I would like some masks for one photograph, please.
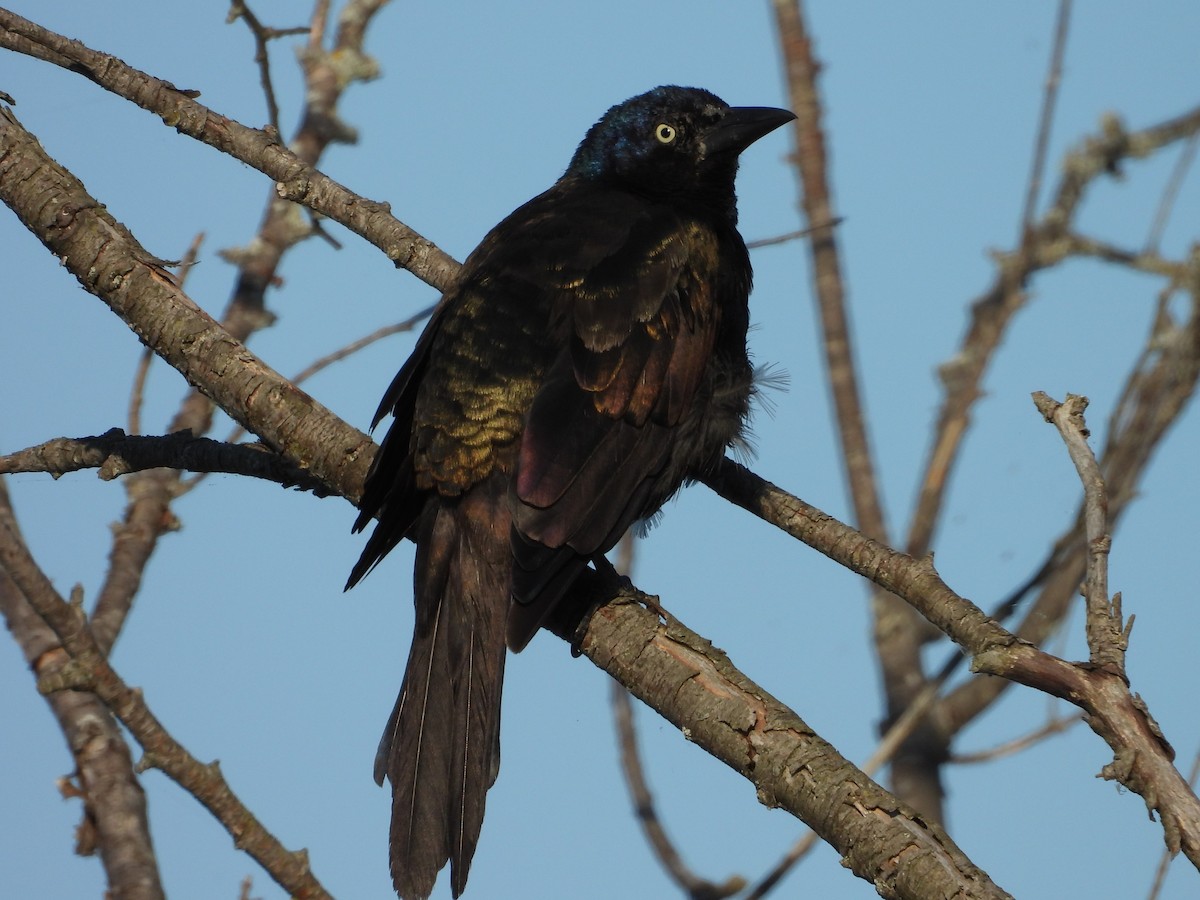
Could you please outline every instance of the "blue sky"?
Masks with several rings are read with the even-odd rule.
[[[290,848],[306,847],[324,885],[339,897],[390,897],[385,855],[388,797],[370,780],[374,748],[398,686],[411,628],[411,548],[403,548],[349,596],[340,587],[360,548],[350,505],[218,475],[176,504],[183,530],[163,539],[113,661],[169,728],[201,760],[218,758],[232,786]],[[939,398],[936,367],[955,352],[970,302],[991,280],[990,249],[1011,247],[1017,231],[1056,4],[1024,0],[1002,4],[812,3],[842,248],[866,404],[891,529],[905,528]],[[611,104],[662,82],[705,86],[736,105],[786,104],[768,4],[615,1],[603,4],[394,3],[380,15],[367,42],[385,77],[349,91],[340,111],[361,132],[358,146],[333,148],[321,168],[363,195],[390,202],[398,217],[461,259],[495,222],[558,177],[586,128]],[[1030,391],[1087,393],[1098,447],[1127,369],[1145,341],[1158,281],[1078,261],[1038,278],[985,383],[936,543],[938,567],[950,586],[988,608],[1026,577],[1074,511],[1080,490],[1060,440],[1032,409]],[[862,582],[697,486],[673,503],[640,551],[636,580],[856,761],[872,752],[881,707]],[[634,825],[618,770],[605,675],[546,636],[508,663],[501,767],[466,897],[672,897]],[[214,314],[225,306],[234,273],[216,254],[251,238],[272,185],[254,170],[186,138],[79,77],[38,61],[1,53],[0,80],[24,125],[157,255],[177,259],[198,230],[208,235],[187,292]],[[950,833],[999,884],[1021,898],[1145,896],[1163,841],[1138,798],[1094,777],[1111,753],[1083,726],[1010,759],[947,770]],[[122,425],[139,346],[133,334],[73,280],[10,215],[0,214],[5,321],[0,331],[0,452]],[[1195,651],[1200,615],[1191,568],[1200,499],[1194,464],[1200,418],[1189,410],[1160,451],[1114,542],[1110,583],[1137,616],[1128,671],[1187,767],[1200,742]],[[1138,7],[1096,0],[1076,6],[1047,172],[1109,110],[1137,128],[1190,109],[1200,97],[1200,6],[1180,0]],[[789,372],[790,386],[756,422],[759,473],[840,518],[849,515],[820,357],[804,247],[792,244],[755,251],[754,355]],[[99,896],[99,863],[69,855],[79,803],[59,799],[54,781],[71,767],[62,739],[12,643],[0,640],[1,871],[8,896]],[[200,101],[251,126],[266,122],[247,31],[225,24],[222,4],[23,2],[13,10],[203,96]],[[316,240],[289,255],[270,303],[279,318],[251,347],[283,374],[435,300],[435,293],[334,224],[341,251]],[[710,879],[761,875],[801,832],[795,820],[757,804],[752,788],[644,709],[638,713],[649,779],[684,857]],[[63,593],[79,582],[90,599],[103,579],[109,531],[126,502],[120,486],[87,474],[11,477],[7,483],[32,550]],[[144,777],[166,888],[173,898],[233,897],[246,873],[264,900],[283,896],[194,801],[159,773]],[[796,183],[784,129],[745,154],[739,184],[742,230],[749,240],[796,229]],[[1098,186],[1082,210],[1083,229],[1129,247],[1141,246],[1177,150]],[[305,384],[317,399],[362,429],[413,340],[402,336],[371,348]],[[981,750],[1039,726],[1049,701],[1013,690],[954,749]],[[792,874],[777,896],[873,897],[824,847]],[[152,369],[143,428],[160,432],[183,394],[183,380],[161,362]],[[1200,181],[1193,173],[1162,243],[1177,258],[1197,236]],[[288,40],[272,47],[285,134],[294,127],[301,86]],[[305,3],[256,2],[252,8],[273,26],[301,24]],[[1196,897],[1200,878],[1179,859],[1162,897]],[[1078,614],[1058,652],[1086,655]]]

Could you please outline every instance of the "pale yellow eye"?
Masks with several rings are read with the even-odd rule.
[[[654,134],[657,140],[661,143],[666,144],[670,144],[675,141],[677,134],[676,129],[670,125],[665,123],[657,124]]]

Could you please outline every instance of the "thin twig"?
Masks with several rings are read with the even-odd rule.
[[[128,419],[128,430],[130,434],[141,434],[141,411],[148,374],[153,357],[153,351],[147,346],[140,355],[138,365],[135,371],[129,404]],[[182,289],[190,272],[196,261],[201,246],[205,236],[204,232],[198,232],[193,239],[178,266],[176,279],[178,286]]]
[[[307,26],[278,29],[265,27],[243,0],[232,0],[226,22],[231,23],[239,18],[245,21],[250,30],[256,44],[255,61],[260,71],[260,79],[268,110],[268,121],[276,133],[280,133],[279,109],[274,90],[270,70],[268,46],[269,41],[281,37],[293,35],[306,35],[310,32]]]
[[[1108,513],[1108,500],[1103,473],[1087,441],[1089,434],[1083,415],[1088,403],[1087,397],[1070,394],[1059,404],[1042,391],[1033,393],[1034,403],[1047,422],[1055,425],[1064,441],[1084,488],[1084,522],[1088,548],[1085,596],[1087,603],[1086,631],[1092,665],[1112,666],[1117,673],[1124,673],[1124,658],[1133,621],[1132,615],[1127,624],[1122,621],[1120,593],[1110,599],[1108,592],[1108,557],[1111,544]]]
[[[613,682],[610,693],[618,739],[621,765],[637,819],[652,850],[670,878],[693,900],[722,900],[742,891],[746,881],[739,876],[732,876],[720,885],[697,876],[685,863],[667,834],[654,806],[652,795],[645,781],[633,718],[633,712],[627,689],[617,682]]]
[[[922,556],[932,549],[948,486],[969,426],[970,412],[981,393],[979,387],[990,361],[1005,334],[1014,314],[1025,304],[1024,283],[1042,261],[1039,251],[1050,222],[1070,223],[1075,206],[1068,207],[1060,185],[1053,208],[1044,215],[1039,226],[1035,226],[1033,218],[1041,186],[1069,27],[1070,0],[1060,0],[1051,55],[1048,63],[1038,129],[1036,133],[1016,252],[1000,258],[994,285],[972,303],[971,321],[957,354],[938,369],[945,393],[919,487],[916,507],[910,520],[905,548],[912,556]]]
[[[78,438],[59,438],[0,457],[0,474],[45,472],[56,476],[86,469],[97,469],[101,480],[111,480],[127,474],[162,468],[184,471],[225,473],[257,478],[312,492],[317,497],[331,496],[329,490],[294,462],[262,445],[225,443],[206,438],[194,438],[186,431],[160,436],[128,435],[117,427],[101,435]]]
[[[1166,185],[1146,240],[1144,253],[1157,253],[1166,226],[1187,175],[1196,157],[1197,149],[1200,145],[1200,134],[1193,134],[1186,140]]]
[[[341,361],[375,343],[394,334],[411,331],[418,324],[428,318],[436,307],[435,303],[419,311],[403,321],[379,328],[375,331],[344,346],[316,360],[291,379],[292,384],[298,386],[328,367]],[[200,472],[194,477],[184,481],[180,488],[181,494],[193,489],[207,477],[208,472],[193,470]],[[235,444],[245,435],[246,429],[238,424],[225,439],[225,444]]]
[[[948,761],[955,764],[965,765],[989,762],[1019,753],[1049,738],[1066,730],[1083,721],[1081,713],[1068,716],[1052,717],[1042,726],[1026,735],[1009,741],[987,750],[970,753],[953,754]]]
[[[1071,11],[1071,0],[1060,0],[1057,13],[1052,51],[1045,82],[1043,99],[1031,162],[1025,201],[1020,222],[1019,243],[1023,246],[1030,238],[1038,199],[1043,179],[1049,142],[1060,84]]]
[[[746,248],[752,250],[769,246],[773,246],[809,237],[819,230],[835,228],[843,223],[844,217],[838,217],[828,222],[803,229],[789,232],[769,238],[759,239],[746,242]]]

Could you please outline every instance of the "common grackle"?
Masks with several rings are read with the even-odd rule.
[[[415,631],[403,684],[377,752],[374,777],[393,785],[390,862],[395,889],[406,900],[428,897],[441,868],[450,860],[453,896],[462,892],[481,828],[486,792],[497,776],[502,678],[506,649],[522,649],[590,561],[600,560],[630,526],[654,513],[686,482],[715,465],[743,431],[754,380],[746,346],[751,267],[736,225],[735,175],[741,150],[795,116],[775,108],[732,108],[708,91],[665,85],[613,107],[588,131],[560,180],[497,225],[467,260],[380,403],[372,428],[389,413],[395,416],[367,477],[355,531],[379,520],[348,580],[349,589],[406,536],[417,543],[414,579]]]

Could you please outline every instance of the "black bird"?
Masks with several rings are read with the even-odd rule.
[[[589,562],[601,559],[631,525],[654,514],[684,483],[713,467],[744,429],[754,379],[746,348],[751,267],[736,225],[735,177],[740,151],[795,116],[775,108],[733,108],[705,90],[665,85],[612,107],[587,133],[560,180],[497,225],[467,260],[379,405],[372,428],[388,413],[395,416],[366,479],[356,530],[379,520],[348,580],[349,589],[406,536],[417,543],[414,577],[415,631],[403,684],[376,755],[375,778],[393,785],[390,861],[395,889],[406,900],[428,897],[440,869],[450,860],[453,896],[462,893],[481,828],[486,792],[498,776],[501,681],[507,650],[523,648]]]

